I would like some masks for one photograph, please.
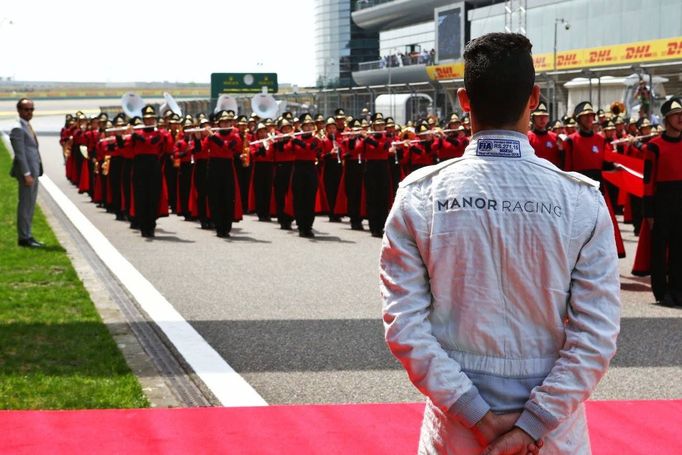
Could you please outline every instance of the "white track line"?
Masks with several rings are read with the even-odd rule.
[[[267,402],[235,371],[175,309],[163,296],[110,242],[83,214],[49,177],[43,175],[40,179],[41,184],[103,262],[133,296],[152,321],[156,323],[189,365],[220,402],[224,406],[234,407],[239,406],[267,406]],[[6,145],[10,147],[8,138],[4,135]]]

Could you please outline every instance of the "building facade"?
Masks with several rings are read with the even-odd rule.
[[[438,11],[452,7],[461,7],[463,12],[462,45],[468,40],[492,32],[514,31],[526,34],[532,42],[538,82],[555,115],[559,116],[571,109],[570,94],[566,82],[585,76],[590,85],[582,93],[601,106],[608,106],[614,93],[602,88],[614,84],[607,77],[621,78],[634,74],[647,81],[657,76],[667,80],[664,85],[666,94],[682,93],[682,3],[678,0],[530,0],[356,0],[354,9],[350,13],[353,23],[361,29],[378,35],[379,59],[362,62],[351,74],[357,88],[366,87],[366,97],[370,98],[382,93],[429,92],[434,99],[434,111],[441,116],[459,110],[455,94],[457,88],[462,86],[463,66],[461,57],[444,61],[439,56],[444,40],[438,33],[443,21]]]
[[[358,63],[379,59],[379,36],[377,32],[364,30],[357,26],[351,19],[351,14],[358,6],[358,2],[354,0],[316,0],[315,7],[315,51],[316,87],[348,87],[354,85],[352,73],[358,70]]]

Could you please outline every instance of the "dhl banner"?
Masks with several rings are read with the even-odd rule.
[[[456,62],[454,63],[437,65],[433,66],[427,66],[426,70],[431,80],[461,79],[464,75],[464,66],[463,62]]]
[[[556,66],[556,71],[604,66],[615,66],[657,61],[682,60],[682,36],[662,39],[583,49],[564,51],[557,53]],[[453,63],[426,67],[429,77],[434,80],[463,78],[464,66],[462,62]],[[550,52],[533,56],[536,72],[554,71],[554,54]]]

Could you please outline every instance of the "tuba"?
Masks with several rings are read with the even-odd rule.
[[[252,113],[262,118],[276,118],[277,114],[279,111],[279,105],[276,99],[267,93],[267,89],[256,95],[251,100]]]
[[[171,95],[170,93],[166,92],[165,91],[163,97],[164,95],[165,104],[167,107],[169,109],[175,114],[181,117],[182,117],[182,110],[178,104]]]
[[[123,112],[130,118],[142,116],[142,109],[145,105],[144,100],[138,95],[130,92],[123,95],[121,100]]]
[[[218,99],[216,106],[213,113],[217,113],[223,110],[230,110],[238,114],[238,104],[236,99],[230,95],[222,94]]]

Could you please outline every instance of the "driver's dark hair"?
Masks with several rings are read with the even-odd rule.
[[[535,72],[531,52],[532,44],[524,35],[513,33],[490,33],[474,39],[467,44],[464,53],[464,84],[470,101],[471,109],[479,125],[496,128],[514,124],[518,121],[527,105],[535,80]]]
[[[32,100],[28,98],[23,98],[19,99],[16,105],[18,111],[20,109],[22,104],[25,102],[29,102]]]

